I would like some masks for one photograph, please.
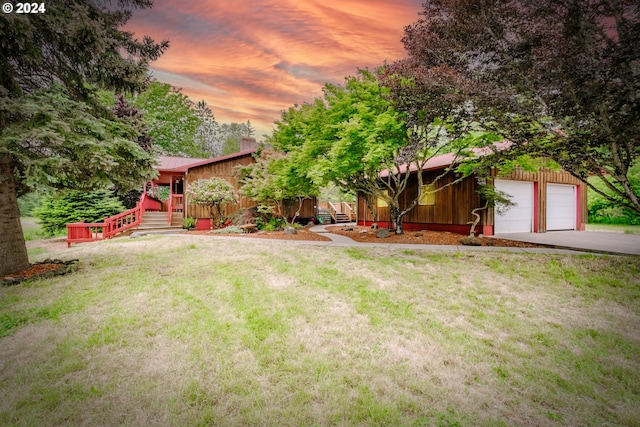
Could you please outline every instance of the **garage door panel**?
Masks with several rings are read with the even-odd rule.
[[[532,232],[533,226],[533,209],[534,205],[533,190],[533,182],[502,180],[495,180],[495,188],[500,191],[504,192],[511,196],[511,201],[516,204],[506,211],[500,214],[496,212],[495,216],[494,233]]]
[[[576,226],[576,205],[577,201],[576,194],[576,186],[572,185],[556,184],[547,184],[547,213],[546,217],[547,227],[547,231],[564,230],[575,230]]]

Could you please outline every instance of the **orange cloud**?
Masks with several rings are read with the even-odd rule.
[[[260,135],[269,132],[282,110],[320,96],[323,83],[340,83],[344,77],[356,73],[357,68],[374,67],[405,56],[401,41],[404,27],[417,19],[422,0],[369,1],[357,0],[266,0],[229,2],[218,0],[156,0],[154,8],[135,12],[127,28],[138,36],[148,35],[157,40],[169,39],[172,47],[150,68],[157,79],[180,88],[195,101],[205,99],[220,122],[251,120]]]

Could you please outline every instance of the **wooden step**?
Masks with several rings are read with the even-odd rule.
[[[336,222],[339,223],[344,223],[351,222],[351,217],[350,219],[349,215],[342,213],[337,213],[336,216]]]
[[[183,220],[183,212],[173,212],[172,217],[171,224],[168,220],[168,212],[160,212],[148,211],[144,213],[142,224],[137,228],[141,230],[173,230],[182,228]]]

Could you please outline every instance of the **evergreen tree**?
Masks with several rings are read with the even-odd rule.
[[[212,111],[203,99],[196,106],[196,114],[201,122],[200,126],[196,129],[195,142],[196,146],[204,153],[206,157],[217,157],[222,155],[223,146],[223,142],[220,137],[220,127],[215,119]]]
[[[40,187],[91,189],[115,186],[124,190],[136,187],[154,176],[153,157],[138,146],[141,130],[136,124],[119,119],[100,99],[99,87],[120,92],[137,92],[146,85],[149,62],[158,58],[168,47],[168,42],[156,43],[148,37],[138,40],[130,33],[120,29],[131,17],[132,9],[150,7],[153,3],[148,0],[122,0],[115,2],[104,0],[52,0],[47,2],[45,14],[0,14],[0,165],[0,274],[13,273],[29,266],[25,242],[19,219],[18,196]]]
[[[33,212],[40,221],[44,235],[48,237],[65,234],[67,223],[82,222],[92,223],[97,222],[102,222],[105,218],[124,211],[125,207],[111,191],[105,190],[87,191],[67,190],[45,197],[40,206]]]

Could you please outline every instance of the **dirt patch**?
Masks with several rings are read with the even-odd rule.
[[[66,237],[55,237],[57,238],[52,238],[36,240],[27,241],[26,243],[27,249],[38,248],[42,248],[46,252],[53,252],[62,250],[67,248]]]
[[[369,227],[359,226],[333,226],[326,229],[332,233],[342,235],[350,238],[357,242],[366,243],[379,243],[416,244],[441,245],[460,245],[460,239],[466,236],[455,233],[448,232],[424,231],[407,231],[402,235],[396,235],[392,233],[388,238],[378,238],[375,231]],[[546,246],[522,242],[500,239],[481,237],[479,240],[482,246],[510,247],[533,248],[541,248]]]

